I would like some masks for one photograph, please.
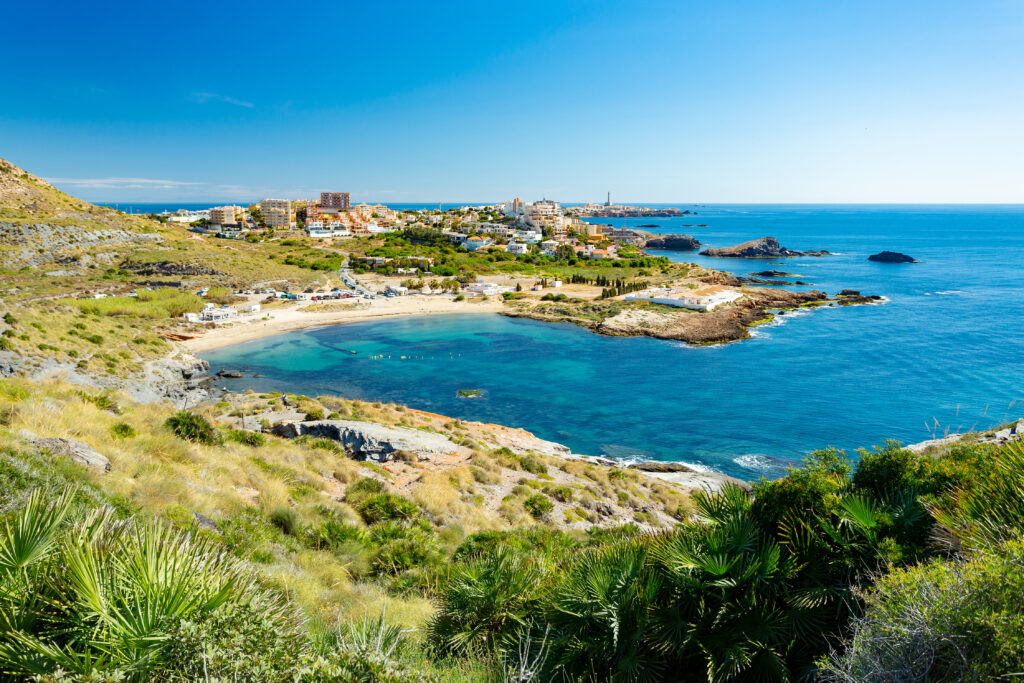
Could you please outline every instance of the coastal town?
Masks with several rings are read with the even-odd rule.
[[[685,220],[698,214],[694,209],[617,205],[610,201],[569,206],[548,198],[526,201],[519,197],[493,204],[424,208],[392,208],[383,204],[353,203],[349,192],[330,191],[310,200],[267,199],[247,206],[223,205],[200,211],[176,210],[148,217],[188,228],[194,239],[233,240],[280,250],[282,262],[309,270],[315,279],[302,287],[270,280],[233,290],[230,298],[208,303],[202,311],[184,313],[186,343],[193,349],[207,349],[283,330],[393,315],[498,312],[508,316],[577,323],[605,335],[650,336],[703,344],[747,338],[749,329],[797,307],[877,302],[851,289],[834,299],[817,290],[793,292],[779,287],[808,285],[781,271],[765,271],[746,278],[666,258],[663,250],[682,252],[699,250],[701,242],[689,234],[652,233],[640,228],[657,226],[615,227],[604,218],[673,218]],[[781,258],[803,254],[781,246],[768,237],[714,252],[724,258]],[[682,222],[682,228],[702,228],[706,225]],[[208,298],[208,288],[195,293]]]

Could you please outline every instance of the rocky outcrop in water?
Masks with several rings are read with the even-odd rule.
[[[643,248],[647,249],[688,250],[695,250],[699,248],[701,244],[697,239],[690,235],[680,234],[667,234],[665,235],[658,235],[647,238],[643,244]]]
[[[700,252],[701,255],[731,258],[768,258],[828,255],[829,251],[796,251],[781,246],[776,238],[768,236],[729,247],[709,248]]]
[[[798,277],[797,275],[778,270],[764,270],[766,271],[753,272],[749,274],[753,276],[781,278]]]
[[[867,260],[876,262],[889,263],[918,263],[915,259],[903,253],[891,251],[883,251],[876,254],[870,255]]]

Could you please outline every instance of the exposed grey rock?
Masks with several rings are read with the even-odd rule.
[[[193,512],[196,523],[199,528],[208,530],[210,531],[219,532],[219,529],[217,525],[213,520],[198,512]]]
[[[105,473],[110,471],[111,464],[107,457],[103,455],[88,445],[80,441],[59,437],[35,439],[32,444],[38,449],[66,457],[79,464],[98,469]]]
[[[445,436],[420,430],[403,427],[390,427],[374,423],[349,420],[321,420],[276,424],[272,431],[276,435],[291,438],[307,435],[319,438],[328,438],[339,442],[357,458],[383,462],[394,460],[399,450],[428,455],[435,454],[468,453],[469,449],[455,443]]]
[[[146,263],[136,263],[128,261],[121,264],[121,268],[139,275],[150,276],[189,276],[212,275],[222,275],[223,273],[199,263],[181,263],[165,261]]]
[[[243,374],[239,371],[235,370],[223,369],[216,373],[217,377],[222,378],[242,378]]]
[[[1,265],[8,268],[28,266],[33,267],[52,262],[85,266],[94,262],[109,263],[116,259],[115,255],[98,253],[78,255],[81,249],[93,249],[133,244],[154,244],[164,240],[163,236],[153,233],[133,232],[114,228],[98,229],[82,225],[14,224],[0,221],[0,243],[13,247],[4,254],[5,258]]]

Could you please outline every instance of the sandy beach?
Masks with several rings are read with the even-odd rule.
[[[411,295],[402,297],[380,298],[371,300],[355,299],[325,302],[304,301],[282,306],[273,306],[256,315],[235,320],[206,331],[199,336],[180,342],[188,351],[199,352],[218,348],[298,329],[353,322],[359,322],[401,316],[448,314],[494,313],[503,310],[503,302],[494,298],[485,301],[470,299],[457,302],[451,297],[432,295]]]

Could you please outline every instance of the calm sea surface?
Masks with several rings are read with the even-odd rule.
[[[568,324],[550,324],[485,315],[414,318],[355,324],[288,333],[202,354],[215,369],[243,368],[265,376],[223,383],[233,389],[276,390],[396,402],[453,416],[520,426],[586,454],[689,462],[746,478],[774,474],[812,450],[830,445],[852,451],[892,438],[912,443],[952,430],[987,427],[1024,413],[1024,206],[740,206],[689,207],[699,215],[680,219],[607,219],[616,226],[656,223],[651,232],[687,232],[711,246],[726,246],[769,234],[793,250],[828,249],[839,256],[786,259],[784,266],[768,266],[769,261],[705,258],[694,252],[660,252],[674,260],[695,262],[741,274],[772,267],[796,274],[832,295],[844,287],[889,298],[885,305],[821,309],[789,315],[756,330],[754,339],[710,348],[651,339],[602,337]],[[865,257],[883,249],[902,251],[922,262],[908,265],[875,264]],[[482,398],[458,398],[458,389],[482,389]]]

